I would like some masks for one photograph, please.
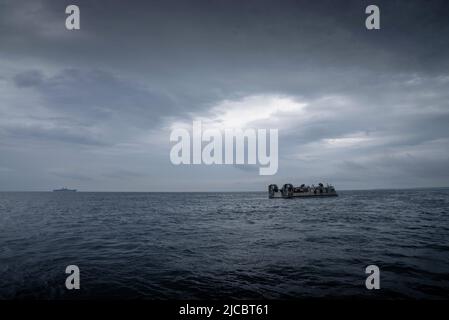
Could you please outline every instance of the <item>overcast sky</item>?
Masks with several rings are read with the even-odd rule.
[[[449,1],[266,1],[262,0],[182,1],[44,1],[0,0],[0,190],[48,190],[65,185],[85,191],[196,191],[265,190],[267,184],[331,182],[339,189],[449,186]],[[279,170],[275,176],[259,176],[257,166],[174,166],[170,161],[170,130],[174,123],[188,123],[195,119],[223,120],[238,114],[245,109],[245,127],[279,128]],[[76,3],[81,9],[81,31],[68,31],[65,27],[65,6]],[[365,28],[365,7],[377,3],[381,12],[381,30],[369,31]]]

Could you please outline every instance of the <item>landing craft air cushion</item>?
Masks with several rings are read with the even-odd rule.
[[[307,186],[303,184],[299,187],[295,187],[291,184],[284,184],[280,190],[276,184],[270,184],[268,187],[268,192],[269,198],[291,198],[314,197],[319,197],[338,196],[337,192],[333,186],[328,184],[325,186],[321,183],[319,183],[318,186]]]

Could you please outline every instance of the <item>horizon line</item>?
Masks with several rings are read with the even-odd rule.
[[[198,191],[200,190],[192,191],[98,191],[88,190],[80,191],[76,189],[76,193],[245,193],[268,192],[265,190],[245,190],[223,191]],[[406,187],[408,188],[400,187],[376,188],[347,189],[340,189],[336,192],[343,191],[357,191],[394,190],[408,190],[431,189],[449,189],[449,186],[442,187]],[[15,192],[32,193],[53,193],[53,190],[0,190],[0,193],[11,193]]]

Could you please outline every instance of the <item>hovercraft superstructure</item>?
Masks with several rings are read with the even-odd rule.
[[[268,192],[269,198],[291,198],[314,197],[319,197],[338,196],[334,186],[327,184],[325,187],[321,182],[317,185],[307,186],[303,184],[298,187],[294,187],[291,183],[286,183],[280,190],[276,184],[270,184],[268,187]]]

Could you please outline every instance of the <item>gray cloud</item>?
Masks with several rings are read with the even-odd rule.
[[[42,73],[43,72],[41,72],[37,70],[31,70],[17,74],[14,78],[14,83],[19,87],[31,87],[40,85],[42,82],[44,77]]]
[[[311,183],[327,179],[344,188],[403,186],[447,186],[449,180],[442,167],[449,165],[449,59],[449,5],[447,1],[376,1],[381,9],[381,31],[368,31],[364,28],[365,8],[370,1],[199,1],[119,1],[97,2],[78,0],[81,11],[81,31],[65,31],[65,6],[74,1],[2,1],[0,5],[0,36],[3,40],[0,55],[0,167],[12,168],[0,182],[0,189],[43,189],[62,184],[65,177],[45,174],[70,162],[72,177],[78,171],[87,171],[90,179],[72,179],[78,188],[111,190],[110,179],[123,178],[118,190],[154,190],[192,187],[191,182],[198,189],[264,189],[266,183],[292,181]],[[168,160],[169,148],[167,126],[174,121],[189,121],[196,116],[210,116],[211,109],[225,100],[238,100],[251,95],[283,95],[307,104],[304,114],[278,114],[275,118],[257,122],[262,127],[280,126],[280,170],[276,177],[259,177],[251,167],[173,167]]]

